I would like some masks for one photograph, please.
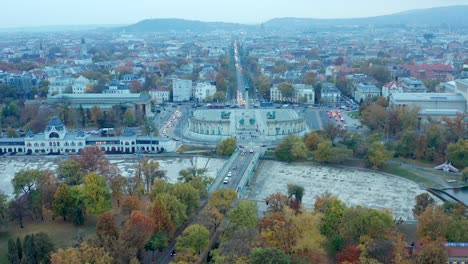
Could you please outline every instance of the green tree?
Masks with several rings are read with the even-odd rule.
[[[54,216],[62,216],[65,221],[67,219],[66,218],[70,213],[71,208],[73,204],[73,199],[71,195],[70,188],[69,186],[65,184],[61,184],[57,189],[56,194],[55,192],[54,199],[52,205],[52,211]]]
[[[290,262],[289,256],[287,255],[282,251],[276,248],[257,248],[252,251],[251,258],[251,263],[254,264],[289,264]]]
[[[45,263],[43,264],[51,263],[50,259],[50,255],[54,250],[54,246],[51,239],[50,238],[46,233],[42,232],[39,233],[33,235],[35,236],[32,237],[34,241],[34,246],[35,258],[37,261],[37,263]]]
[[[243,200],[238,203],[236,207],[232,208],[228,213],[227,216],[229,220],[226,225],[225,230],[224,236],[229,239],[236,231],[253,229],[257,227],[258,220],[256,210],[256,206],[254,202],[250,201]]]
[[[26,235],[24,239],[23,246],[24,244],[24,258],[23,262],[28,263],[37,263],[36,252],[34,240],[34,234],[30,234],[32,235]]]
[[[26,194],[27,194],[33,190],[34,190],[39,176],[42,172],[39,170],[32,169],[34,170],[22,170],[16,173],[12,181],[14,192],[16,195],[20,195],[21,193]]]
[[[346,209],[343,215],[339,228],[339,232],[345,241],[358,243],[361,236],[367,236],[371,238],[382,238],[389,232],[394,225],[393,217],[390,212],[382,211],[359,206]]]
[[[213,97],[212,97],[214,102],[221,103],[225,101],[226,99],[226,93],[223,91],[218,91],[214,93]]]
[[[373,142],[369,148],[368,153],[368,160],[372,166],[373,169],[377,169],[381,167],[384,163],[392,158],[393,154],[393,152],[386,149],[385,145],[379,142]]]
[[[8,202],[7,198],[8,198],[4,193],[0,192],[0,225],[4,223],[6,221],[8,210]]]
[[[68,185],[80,185],[83,181],[83,176],[84,176],[80,168],[80,165],[78,161],[72,159],[69,159],[59,162],[57,170],[57,175],[58,179]]]
[[[123,123],[125,126],[130,127],[136,125],[136,121],[135,114],[134,110],[132,108],[128,108],[125,112],[124,114]]]
[[[19,260],[21,260],[23,256],[23,251],[20,238],[18,237],[17,236],[16,244],[18,255]]]
[[[15,241],[11,238],[8,241],[8,251],[7,255],[9,263],[15,264],[19,264],[20,263],[19,254]]]
[[[194,252],[199,255],[201,254],[202,250],[206,250],[209,242],[210,233],[203,225],[193,224],[188,227],[184,230],[182,234],[177,240],[176,247],[177,251],[181,251],[185,249],[190,249]]]
[[[189,216],[193,214],[197,209],[200,205],[200,196],[198,192],[192,185],[185,183],[176,183],[171,193],[172,194],[180,201],[186,205],[186,214]]]
[[[165,232],[158,232],[151,237],[149,241],[145,246],[145,249],[149,251],[153,251],[157,250],[160,252],[161,252],[168,247],[168,238]]]
[[[278,160],[283,161],[290,162],[305,159],[308,153],[307,148],[303,141],[298,135],[292,135],[285,138],[283,142],[278,145],[275,149],[275,156]]]
[[[280,91],[284,101],[290,101],[292,98],[294,93],[294,89],[293,85],[285,82],[278,84],[278,90]]]
[[[450,160],[454,165],[455,166],[459,166],[463,168],[468,166],[468,139],[461,139],[456,142],[457,143],[452,143],[447,146],[446,155],[448,160]]]
[[[179,176],[181,176],[177,179],[186,183],[190,182],[193,178],[197,177],[201,177],[205,176],[206,172],[209,171],[205,168],[202,168],[190,167],[191,168],[183,169],[180,171],[179,172]]]
[[[228,138],[218,143],[216,149],[216,153],[219,155],[226,156],[230,156],[234,151],[236,147],[237,142],[236,138]]]
[[[81,192],[83,199],[85,207],[88,213],[96,215],[102,214],[104,212],[111,209],[111,196],[109,187],[107,185],[103,176],[100,176],[94,173],[89,173],[84,179],[84,184],[82,187]]]
[[[304,187],[296,184],[287,184],[288,196],[289,199],[292,199],[293,195],[295,200],[299,201],[301,204],[304,193]]]

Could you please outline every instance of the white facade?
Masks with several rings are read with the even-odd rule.
[[[79,77],[75,79],[72,86],[72,90],[73,94],[81,94],[85,93],[86,90],[91,81],[83,76],[79,76]]]
[[[397,93],[403,93],[403,85],[395,80],[391,82],[386,84],[382,87],[382,96],[386,98],[387,98],[392,95],[390,94]]]
[[[66,90],[67,89],[72,87],[74,80],[73,78],[63,77],[59,77],[55,78],[51,78],[50,80],[50,84],[48,92],[48,94],[52,95],[55,94],[61,94],[65,92]]]
[[[365,83],[359,83],[357,86],[356,90],[354,93],[354,97],[357,102],[364,101],[368,98],[376,97],[381,95],[381,93],[380,89],[375,86],[376,85]]]
[[[197,85],[195,89],[194,97],[198,100],[202,101],[207,99],[209,97],[213,96],[216,91],[216,86],[213,85],[208,83],[197,83]]]
[[[173,101],[176,102],[188,101],[191,99],[192,95],[192,82],[191,80],[179,79],[175,79],[173,82]]]
[[[270,90],[270,100],[274,102],[279,102],[291,100],[293,102],[297,102],[314,103],[315,98],[315,94],[313,86],[309,85],[301,84],[294,84],[293,86],[294,90],[293,93],[292,98],[284,98],[280,90],[277,86],[273,86]]]
[[[165,102],[169,101],[170,93],[170,91],[166,89],[162,88],[158,88],[160,89],[154,89],[149,91],[151,98],[154,102],[159,103]]]
[[[176,150],[176,145],[174,141],[168,138],[143,136],[137,136],[126,129],[121,137],[98,137],[87,134],[82,131],[68,132],[64,124],[55,116],[50,122],[43,133],[35,134],[29,131],[25,138],[0,138],[0,153],[11,153],[40,155],[55,154],[77,154],[87,147],[97,147],[101,150],[108,153],[149,153],[172,152]]]
[[[293,100],[295,100],[295,102],[301,102],[311,104],[313,104],[315,100],[315,94],[314,89],[312,85],[299,84],[295,84],[294,86],[293,84],[294,90],[294,96]]]
[[[322,83],[321,96],[321,101],[327,103],[335,103],[339,101],[341,96],[341,92],[331,83]]]

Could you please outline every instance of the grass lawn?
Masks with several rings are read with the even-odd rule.
[[[18,236],[23,240],[24,236],[28,234],[42,232],[46,233],[52,240],[56,249],[71,246],[91,237],[95,234],[95,230],[97,218],[93,216],[86,216],[85,224],[81,226],[77,226],[70,222],[65,222],[61,219],[56,218],[56,221],[48,220],[41,222],[30,222],[26,221],[22,230],[17,222],[13,222],[0,229],[0,263],[8,263],[7,257],[6,257],[8,241],[10,237],[16,240]]]
[[[358,119],[360,116],[360,114],[358,110],[354,111],[347,112],[347,113],[350,117],[354,119]]]
[[[385,164],[381,170],[381,171],[399,176],[410,180],[428,187],[440,187],[440,186],[432,181],[428,180],[425,178],[409,170],[402,167],[397,164]]]
[[[207,152],[211,152],[213,149],[209,147],[205,146],[187,145],[183,145],[179,147],[178,152],[183,153],[183,152],[198,151],[203,152],[203,151]]]
[[[466,184],[467,183],[462,181],[462,178],[460,173],[455,173],[445,172],[437,170],[435,170],[432,168],[440,164],[438,164],[421,161],[410,159],[401,158],[401,157],[396,159],[396,160],[404,162],[408,164],[413,164],[421,167],[422,168],[417,168],[418,171],[425,172],[423,173],[434,175],[432,176],[437,177],[453,186],[454,187],[458,187],[465,186]]]

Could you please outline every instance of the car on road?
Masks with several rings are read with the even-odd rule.
[[[251,153],[255,152],[254,151],[252,148],[248,151]]]
[[[228,184],[229,182],[229,177],[225,177],[223,181],[223,184]]]
[[[227,177],[231,177],[232,176],[232,172],[230,170],[227,174]]]

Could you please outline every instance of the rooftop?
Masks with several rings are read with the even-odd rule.
[[[460,102],[464,102],[466,101],[464,97],[460,94],[446,93],[393,93],[391,96],[391,100],[396,101],[414,101],[418,102],[437,101],[443,101]]]

